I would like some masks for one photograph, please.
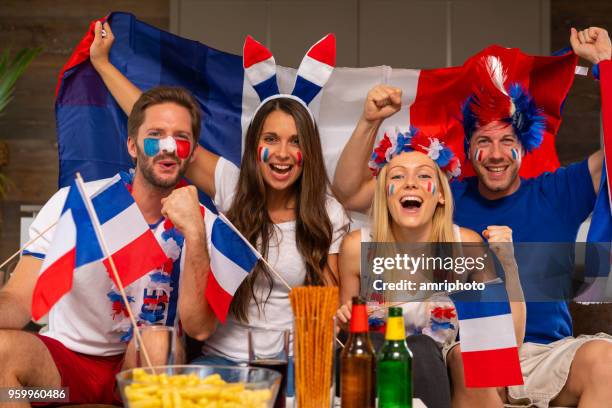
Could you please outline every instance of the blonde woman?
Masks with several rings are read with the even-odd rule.
[[[359,294],[371,297],[369,283],[362,288],[362,282],[368,282],[367,271],[360,271],[362,242],[409,244],[427,243],[482,242],[481,237],[474,231],[453,225],[453,203],[448,180],[449,176],[458,176],[460,172],[459,161],[452,151],[437,138],[414,131],[384,137],[374,151],[368,166],[376,177],[375,195],[372,207],[371,226],[350,233],[342,243],[339,262],[342,307],[338,310],[338,320],[345,324],[350,318],[350,298]],[[445,407],[451,404],[450,390],[442,350],[449,350],[454,343],[458,328],[454,306],[446,295],[437,295],[422,302],[411,302],[403,304],[409,346],[414,355],[414,394],[428,406]],[[506,273],[507,285],[518,286],[518,273],[511,246],[501,244],[511,242],[512,232],[507,226],[490,226],[483,233],[495,251]],[[513,302],[512,309],[517,339],[520,345],[524,336],[525,316],[524,303]],[[484,389],[483,401],[487,400],[496,389]],[[453,387],[461,387],[464,379],[459,375],[453,382]],[[432,276],[422,276],[423,281]]]

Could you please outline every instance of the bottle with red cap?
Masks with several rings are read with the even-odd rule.
[[[341,371],[340,384],[341,408],[375,408],[375,399],[376,381],[375,377],[376,357],[368,332],[368,319],[366,305],[363,299],[353,296],[350,324],[350,335],[340,357]]]

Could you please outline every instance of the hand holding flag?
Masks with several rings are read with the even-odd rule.
[[[205,291],[205,296],[211,308],[220,322],[225,323],[233,296],[242,282],[252,271],[261,256],[233,225],[222,214],[218,215],[200,204],[198,200],[197,191],[192,185],[184,188],[174,190],[170,196],[162,200],[163,205],[162,212],[167,218],[166,222],[168,227],[175,226],[183,235],[190,234],[198,235],[198,229],[206,232],[210,263],[209,275]],[[271,268],[271,269],[282,281],[282,277]]]
[[[92,63],[95,65],[101,62],[108,62],[110,50],[114,41],[114,35],[107,21],[96,21],[94,25],[94,36],[89,50]],[[103,35],[103,30],[106,34],[106,36]]]

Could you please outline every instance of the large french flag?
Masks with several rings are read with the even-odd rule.
[[[242,282],[249,274],[255,266],[259,258],[259,254],[247,243],[241,234],[223,220],[224,219],[206,208],[205,213],[205,221],[209,246],[210,268],[205,296],[220,322],[225,323],[231,302],[235,293]]]
[[[510,306],[507,299],[506,289],[503,283],[488,283],[483,291],[466,291],[452,294],[451,297],[455,305],[459,321],[461,352],[463,362],[465,383],[466,387],[499,387],[517,385],[523,385],[523,379],[519,359],[518,350]]]
[[[585,291],[579,295],[576,300],[590,302],[612,302],[612,272],[611,268],[612,260],[611,244],[612,240],[612,203],[610,195],[611,185],[609,176],[612,172],[612,61],[606,60],[599,63],[600,88],[601,92],[603,137],[603,147],[605,158],[602,173],[600,187],[587,237],[586,258],[586,268],[585,281],[587,285]]]
[[[53,305],[72,288],[73,273],[86,273],[86,266],[94,262],[104,262],[111,279],[118,284],[110,266],[109,257],[112,257],[122,284],[127,286],[145,274],[165,263],[167,257],[149,227],[121,178],[118,174],[90,198],[101,228],[100,233],[106,242],[109,253],[105,254],[100,243],[101,238],[94,226],[93,216],[87,208],[85,195],[75,180],[70,187],[65,204],[48,251],[46,255],[33,293],[32,306],[32,316],[36,320],[47,314]]]
[[[525,158],[520,173],[525,178],[556,169],[559,165],[554,146],[554,137],[561,121],[561,107],[573,80],[576,58],[573,54],[556,57],[540,57],[527,55],[516,49],[492,46],[471,57],[463,66],[426,70],[393,68],[386,66],[366,68],[335,68],[325,87],[312,101],[310,105],[319,127],[327,171],[332,176],[340,154],[361,114],[366,94],[371,87],[381,83],[399,87],[403,90],[402,103],[406,108],[386,121],[378,136],[389,130],[407,131],[411,124],[432,134],[446,134],[443,138],[463,158],[463,132],[460,121],[460,107],[471,92],[473,66],[482,55],[497,55],[509,71],[508,75],[528,88],[539,106],[544,106],[547,126],[543,147]],[[139,21],[132,14],[112,13],[108,18],[116,38],[110,54],[111,62],[134,84],[144,90],[160,84],[184,86],[194,94],[204,113],[199,141],[201,145],[238,165],[241,157],[243,136],[255,109],[260,104],[260,97],[245,76],[242,58],[166,32]],[[56,116],[60,165],[59,186],[68,185],[78,170],[87,181],[108,177],[133,166],[126,147],[126,117],[108,91],[89,61],[89,47],[93,39],[93,24],[61,72],[57,88]],[[282,93],[291,93],[298,80],[313,89],[321,82],[319,77],[332,62],[326,52],[325,42],[333,41],[331,37],[326,37],[317,52],[308,51],[299,76],[294,68],[276,67],[278,87]],[[247,70],[258,70],[261,87],[275,86],[273,58],[268,51],[244,63]],[[463,163],[464,174],[471,174],[470,165]]]

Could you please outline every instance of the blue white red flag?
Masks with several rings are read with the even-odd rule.
[[[459,333],[461,340],[461,353],[463,362],[465,383],[466,387],[498,387],[524,384],[519,360],[518,349],[512,316],[504,283],[488,283],[483,291],[466,291],[450,294],[455,306],[459,321]]]
[[[109,259],[105,256],[100,243],[100,238],[93,225],[92,216],[85,205],[86,196],[75,181],[71,185],[49,249],[46,255],[33,293],[32,306],[32,317],[37,320],[44,316],[61,297],[70,291],[74,273],[86,273],[86,266],[94,262],[104,261],[110,277],[117,284],[109,264]],[[101,233],[112,257],[123,286],[127,286],[145,274],[166,262],[167,257],[118,174],[90,198],[101,227]]]
[[[576,58],[573,54],[556,57],[529,56],[516,49],[491,46],[470,58],[463,66],[425,70],[384,67],[358,68],[335,68],[327,84],[309,105],[319,127],[327,171],[332,176],[340,154],[361,114],[368,90],[380,82],[403,89],[402,105],[411,107],[386,120],[378,135],[380,139],[386,131],[408,131],[412,124],[428,134],[439,136],[464,161],[461,105],[471,93],[474,72],[472,68],[482,55],[497,55],[508,70],[509,77],[521,83],[544,109],[547,125],[542,147],[524,158],[521,168],[521,176],[528,177],[555,170],[559,165],[554,146],[554,137],[561,121],[561,106],[573,81]],[[238,165],[241,157],[243,136],[260,99],[252,85],[245,78],[242,58],[172,34],[138,21],[132,14],[112,13],[108,18],[115,36],[109,59],[130,81],[143,90],[159,85],[183,86],[194,94],[203,111],[202,128],[199,140],[201,145]],[[93,24],[60,74],[57,90],[56,113],[60,167],[60,186],[68,185],[78,170],[87,181],[109,177],[133,165],[126,148],[126,116],[114,100],[89,61],[89,48],[93,39]],[[317,73],[331,71],[329,56],[309,52],[305,58],[308,62],[298,76],[295,69],[277,66],[276,75],[281,93],[291,93],[297,81],[314,84],[321,83],[321,78],[311,75],[307,67],[317,66]],[[261,88],[275,87],[272,55],[268,52],[245,62],[247,70],[257,70]],[[465,175],[470,175],[471,169],[467,163],[461,163]]]
[[[101,232],[106,242],[109,251],[108,255],[112,257],[123,286],[128,286],[145,274],[165,263],[169,259],[161,247],[119,174],[90,198],[101,226]],[[117,285],[107,257],[104,262],[111,278]]]
[[[243,281],[254,268],[260,256],[233,227],[227,224],[224,219],[209,210],[205,210],[205,221],[209,246],[210,268],[205,296],[220,322],[225,323],[231,302],[236,291]]]
[[[610,195],[610,180],[609,176],[612,172],[612,61],[606,60],[599,63],[599,71],[601,95],[601,106],[603,134],[603,147],[605,159],[603,166],[600,186],[587,237],[586,260],[586,274],[585,279],[589,286],[587,290],[579,296],[576,300],[593,301],[612,301],[612,271],[610,266],[612,262],[611,246],[612,238],[612,203]]]
[[[86,265],[102,260],[104,256],[96,235],[93,225],[82,196],[75,180],[70,187],[65,204],[55,230],[54,238],[42,264],[41,271],[33,292],[32,305],[32,315],[34,320],[38,320],[45,315],[58,300],[72,289],[73,273],[77,273]]]

